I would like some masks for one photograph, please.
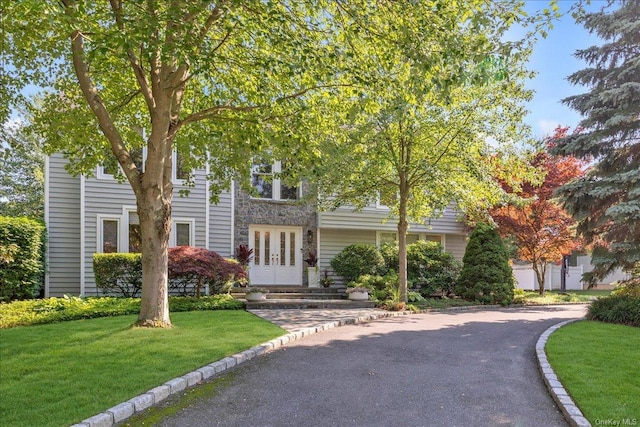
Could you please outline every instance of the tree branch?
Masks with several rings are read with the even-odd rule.
[[[122,167],[125,174],[131,185],[133,190],[137,193],[141,190],[138,178],[140,174],[124,143],[120,134],[116,128],[112,118],[102,100],[97,89],[93,83],[90,75],[83,44],[83,34],[77,29],[71,33],[71,41],[73,65],[80,87],[89,106],[97,118],[99,126],[105,136],[110,143],[112,152]],[[69,6],[69,1],[65,0],[63,4],[68,8]],[[66,13],[70,13],[69,8]]]
[[[151,111],[155,104],[144,70],[137,56],[132,48],[128,48],[127,53],[131,66],[139,86],[141,95],[143,95],[149,111]],[[126,35],[126,28],[122,16],[122,0],[110,0],[110,4],[115,18],[116,24],[122,33]]]

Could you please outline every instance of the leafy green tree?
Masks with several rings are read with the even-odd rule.
[[[633,0],[609,1],[599,12],[578,14],[577,21],[590,32],[597,34],[604,42],[599,46],[591,46],[575,53],[590,66],[569,76],[569,82],[589,87],[587,92],[566,98],[562,101],[582,114],[582,132],[568,136],[557,143],[554,153],[574,156],[592,163],[585,175],[563,186],[559,192],[565,207],[578,222],[577,230],[593,246],[592,259],[594,270],[584,278],[594,285],[618,267],[629,270],[640,264],[640,180],[637,175],[640,168],[640,53],[640,3]]]
[[[361,36],[361,28],[374,27],[380,19],[394,21],[394,15],[380,13],[370,1],[351,1],[347,10],[342,2],[317,1],[201,0],[166,0],[139,2],[112,0],[105,2],[23,0],[2,3],[3,65],[0,119],[8,117],[10,101],[30,83],[44,89],[38,96],[44,101],[32,110],[35,128],[44,138],[47,153],[61,152],[70,160],[68,171],[73,174],[92,174],[97,165],[116,159],[136,198],[142,237],[142,303],[137,325],[155,327],[170,326],[167,296],[167,252],[173,192],[172,165],[176,151],[184,160],[185,169],[208,168],[213,200],[237,176],[248,184],[252,155],[268,153],[280,159],[305,159],[306,147],[317,128],[334,127],[325,111],[337,111],[346,103],[339,100],[344,91],[348,95],[362,69],[349,47],[370,43]],[[143,169],[137,166],[132,154],[145,146],[147,155]],[[425,5],[406,5],[408,10],[418,13]],[[388,12],[401,13],[400,6]]]
[[[495,227],[486,223],[479,223],[471,234],[463,259],[463,267],[456,288],[456,294],[464,298],[478,301],[484,304],[497,304],[508,305],[513,301],[514,291],[514,281],[512,269],[509,263],[508,254],[500,237]]]
[[[504,193],[494,178],[499,161],[512,172],[521,170],[513,159],[513,142],[528,140],[528,130],[523,124],[523,102],[531,96],[522,84],[529,75],[524,65],[532,48],[523,41],[515,43],[502,41],[511,24],[525,21],[520,4],[499,2],[443,2],[419,17],[408,14],[386,25],[399,29],[399,38],[393,44],[376,46],[375,55],[364,53],[359,57],[372,62],[367,67],[372,73],[367,83],[372,90],[361,95],[364,108],[350,111],[350,122],[327,137],[326,146],[319,151],[332,154],[320,160],[315,168],[322,206],[329,209],[347,204],[359,209],[379,201],[390,208],[390,218],[397,220],[399,251],[399,275],[402,300],[406,302],[407,278],[406,236],[410,221],[421,222],[440,215],[452,205],[464,212],[480,212],[499,200]],[[388,32],[384,25],[379,32]],[[436,32],[424,28],[439,28]]]
[[[0,171],[0,216],[18,217],[23,216],[40,220],[44,220],[44,155],[39,141],[35,135],[29,133],[28,128],[21,123],[7,124],[0,129],[0,160],[2,164]]]

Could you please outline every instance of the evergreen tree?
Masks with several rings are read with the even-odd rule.
[[[508,305],[513,301],[514,293],[514,282],[512,269],[510,265],[507,251],[495,227],[486,223],[479,223],[470,236],[463,260],[463,267],[456,288],[456,294],[466,299],[475,300],[485,304],[496,304]]]
[[[580,125],[584,130],[559,141],[553,153],[574,156],[592,162],[585,176],[562,187],[559,192],[565,207],[578,221],[578,230],[593,246],[594,271],[583,278],[593,285],[619,267],[629,270],[640,263],[640,3],[636,0],[623,0],[617,2],[611,1],[597,13],[581,13],[576,18],[587,30],[598,35],[604,41],[602,45],[579,50],[574,54],[590,66],[573,74],[567,79],[572,83],[589,87],[589,92],[566,98],[563,102],[584,115]]]

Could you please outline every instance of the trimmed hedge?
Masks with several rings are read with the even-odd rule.
[[[44,270],[43,254],[45,227],[40,222],[26,218],[18,218],[0,217],[0,301],[9,301],[21,299],[27,299],[37,297],[43,284]]]
[[[137,253],[94,253],[93,258],[93,267],[96,285],[100,290],[106,294],[131,298],[139,296],[142,286],[142,269],[141,254]]]
[[[509,257],[502,240],[494,226],[480,222],[471,234],[463,259],[463,267],[455,291],[456,295],[485,304],[496,304],[507,305],[511,304],[514,298],[515,283],[512,269],[509,263]]]
[[[168,288],[171,293],[184,296],[192,295],[199,296],[202,286],[209,285],[209,294],[218,294],[227,293],[234,283],[246,283],[247,275],[244,269],[237,261],[226,259],[215,252],[202,248],[186,246],[169,248],[168,255]],[[105,294],[128,297],[139,297],[142,286],[142,267],[141,254],[125,253],[95,253],[93,259],[93,263],[96,285]]]
[[[373,245],[356,243],[346,247],[330,261],[330,265],[337,274],[341,276],[347,281],[353,281],[364,275],[377,275],[386,273],[385,262],[377,247]]]
[[[138,314],[140,310],[140,298],[92,297],[83,298],[66,296],[62,298],[50,298],[9,303],[0,303],[0,329],[22,326],[51,323],[64,321],[133,314]],[[198,298],[169,296],[169,312],[198,311],[228,309],[242,309],[245,305],[230,295],[215,295]]]

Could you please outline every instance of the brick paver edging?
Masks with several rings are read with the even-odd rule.
[[[253,358],[267,353],[277,349],[288,343],[325,330],[346,325],[366,322],[386,317],[394,317],[413,313],[407,312],[381,312],[363,316],[331,322],[318,326],[295,331],[249,349],[222,359],[179,377],[168,381],[164,384],[94,416],[90,417],[70,427],[111,427],[144,410],[159,403],[169,397],[227,370],[243,363]]]
[[[591,423],[587,420],[562,385],[559,380],[548,361],[545,349],[548,338],[555,331],[563,326],[582,319],[571,319],[557,324],[547,329],[539,338],[536,344],[536,352],[539,368],[546,386],[549,392],[567,420],[572,427],[592,427]]]

